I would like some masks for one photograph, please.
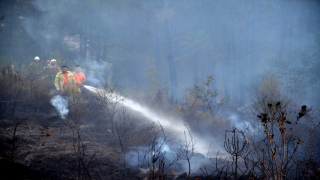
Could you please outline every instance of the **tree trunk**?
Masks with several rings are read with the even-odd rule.
[[[101,58],[103,61],[107,61],[107,42],[108,42],[106,38],[103,43],[102,55]]]
[[[7,45],[10,49],[12,45],[13,32],[15,28],[14,29],[15,21],[15,14],[14,7],[16,2],[14,1],[8,1],[6,5],[7,5],[8,9],[7,13],[3,16],[5,24],[7,31],[8,34],[5,36],[3,37],[5,37],[7,41]]]
[[[280,10],[280,18],[278,34],[278,48],[277,59],[278,61],[283,59],[283,55],[285,50],[285,43],[287,35],[287,27],[286,29],[287,23],[286,13],[285,8],[286,10],[285,2],[282,2]]]
[[[83,24],[81,21],[80,25],[79,40],[79,45],[80,43],[79,47],[80,45],[79,49],[79,53],[82,58],[83,51],[84,43],[83,35],[84,36],[83,28]]]
[[[158,72],[162,71],[161,70],[161,64],[160,49],[160,45],[159,28],[159,23],[155,18],[154,25],[154,42],[155,40],[154,45],[154,55],[155,65]]]
[[[224,95],[227,97],[231,96],[230,95],[229,87],[230,81],[230,71],[229,58],[228,45],[229,45],[228,41],[229,35],[227,30],[228,30],[225,24],[223,26],[223,40],[222,38],[223,43],[222,45],[224,48],[224,55],[222,59],[221,58],[222,64],[222,77],[223,83]]]
[[[166,19],[164,23],[165,27],[165,31],[167,44],[168,51],[167,54],[167,58],[169,67],[170,81],[173,89],[174,91],[177,86],[177,81],[176,66],[174,60],[173,52],[172,39],[169,25],[169,21],[167,20]]]
[[[96,39],[95,48],[94,48],[96,51],[96,55],[97,61],[101,61],[101,53],[102,55],[101,51],[102,47],[101,45],[100,32],[101,34],[100,29],[95,37],[96,37]]]
[[[199,64],[198,65],[199,61],[199,57],[197,52],[192,55],[192,60],[191,60],[193,68],[193,79],[195,85],[199,80],[199,66],[198,68]]]
[[[87,38],[85,28],[85,24],[82,22],[80,26],[80,56],[83,60],[84,59],[86,58],[87,46]]]

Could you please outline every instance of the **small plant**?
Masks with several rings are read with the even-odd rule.
[[[241,142],[239,141],[239,137],[235,134],[241,134],[242,132],[238,130],[234,127],[231,131],[228,131],[226,130],[225,138],[224,147],[226,151],[232,158],[235,161],[234,174],[235,179],[237,179],[238,171],[238,158],[242,156],[246,153],[247,148],[246,147],[246,141]],[[232,133],[231,141],[228,137],[227,139],[227,133]],[[240,143],[242,144],[239,144]]]
[[[218,94],[217,90],[212,90],[210,85],[213,80],[213,79],[212,75],[208,76],[207,77],[207,78],[203,85],[194,85],[196,98],[199,101],[204,112],[209,111],[212,117],[213,116],[214,116],[218,108],[215,105],[216,98]]]
[[[22,122],[28,118],[24,118],[26,119],[23,119],[19,121],[14,124],[14,129],[12,137],[12,142],[11,153],[10,160],[13,162],[15,162],[16,157],[16,153],[18,152],[16,152],[17,148],[22,144],[18,143],[17,142],[17,132],[18,126],[22,123],[24,123]]]
[[[187,133],[185,130],[184,133],[184,141],[181,140],[179,143],[180,147],[181,147],[181,151],[180,158],[182,160],[186,160],[188,164],[188,174],[190,177],[191,173],[191,166],[190,162],[192,157],[194,156],[195,152],[195,141],[191,133],[189,128],[185,125],[187,129]]]

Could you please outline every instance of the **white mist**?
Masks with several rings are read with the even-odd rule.
[[[156,113],[148,108],[132,100],[119,95],[115,95],[118,97],[121,97],[123,105],[137,112],[138,112],[149,120],[154,122],[159,123],[166,129],[169,129],[173,131],[177,134],[177,138],[182,140],[183,142],[184,140],[184,132],[188,133],[188,131],[183,122],[183,120],[175,118],[164,116],[166,115],[160,115]],[[205,140],[207,138],[202,138],[193,134],[192,133],[193,138],[195,141],[195,152],[200,153],[206,156],[207,155],[211,157],[215,155],[213,151],[212,152],[212,148],[216,149],[219,147],[210,147],[210,143]],[[84,87],[92,92],[97,93],[103,90],[89,86],[85,85]],[[114,96],[110,96],[111,100]]]

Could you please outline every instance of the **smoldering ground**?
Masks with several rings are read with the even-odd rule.
[[[68,114],[69,110],[68,109],[68,99],[67,97],[63,97],[59,95],[54,96],[51,100],[50,99],[51,104],[55,107],[58,113],[62,119],[66,119],[65,118]]]

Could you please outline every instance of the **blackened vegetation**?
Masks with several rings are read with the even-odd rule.
[[[297,120],[306,115],[306,113],[310,111],[311,109],[312,111],[312,107],[311,106],[308,110],[306,105],[303,105],[301,108],[300,112],[298,113]]]
[[[189,124],[194,124],[184,135],[184,140],[177,141],[161,124],[146,123],[143,118],[130,113],[121,103],[121,98],[109,98],[108,94],[115,95],[115,91],[106,89],[94,96],[88,92],[86,96],[72,95],[68,96],[69,114],[65,119],[61,119],[56,111],[49,102],[55,94],[50,94],[50,87],[48,82],[44,83],[45,78],[40,78],[33,81],[21,75],[16,81],[9,73],[1,78],[1,91],[0,150],[1,166],[11,167],[20,172],[25,176],[17,176],[16,174],[4,173],[6,179],[21,179],[25,178],[34,179],[141,179],[145,178],[157,180],[164,179],[260,179],[319,179],[319,156],[316,152],[316,136],[319,131],[319,124],[310,116],[311,108],[305,105],[294,115],[288,109],[288,104],[281,101],[266,103],[267,109],[256,115],[260,123],[252,129],[247,126],[241,130],[235,127],[224,132],[224,150],[226,154],[223,158],[219,153],[214,157],[207,158],[203,155],[199,155],[196,148],[197,142],[193,137],[193,129],[210,120],[221,129],[227,126],[219,126],[219,118],[215,118],[223,109],[226,103],[221,99],[219,105],[215,104],[217,91],[210,89],[210,83],[213,79],[210,75],[203,85],[196,85],[193,96],[189,96],[189,102],[184,104],[173,104],[172,99],[155,94],[150,106],[156,104],[159,108],[163,107],[168,111],[173,108],[175,113],[181,113]],[[296,124],[290,121],[296,117]],[[170,151],[165,147],[170,146]]]
[[[247,145],[246,147],[247,142],[245,141],[240,142],[239,138],[239,134],[244,133],[241,131],[237,130],[237,128],[234,128],[230,131],[226,131],[224,146],[225,149],[227,153],[231,156],[233,161],[234,161],[234,173],[235,179],[238,179],[238,160],[240,157],[244,157],[244,156],[247,152]],[[232,134],[231,141],[228,137],[227,139],[227,133],[231,133]]]

